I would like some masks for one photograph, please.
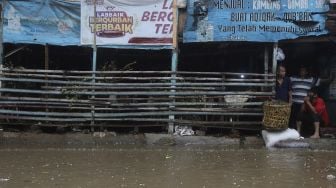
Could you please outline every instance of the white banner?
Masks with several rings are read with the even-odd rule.
[[[93,34],[96,27],[96,44],[99,45],[172,45],[173,23],[173,0],[96,0],[96,20],[94,17],[94,6],[93,4],[94,0],[81,0],[81,45],[89,45],[93,44]]]

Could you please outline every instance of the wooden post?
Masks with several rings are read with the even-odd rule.
[[[264,51],[264,74],[268,74],[268,73],[269,69],[268,71],[269,59],[269,53],[268,48],[269,47],[265,46]],[[265,80],[269,79],[268,78],[268,76],[265,76]],[[265,90],[264,86],[263,89],[262,87],[263,91]],[[267,82],[268,81],[265,81],[265,85]]]
[[[4,9],[5,2],[4,1],[6,0],[2,0],[0,3],[0,69],[4,68],[3,67],[3,62],[4,64],[3,59],[4,61],[3,54],[3,23],[4,15],[4,11],[5,7]],[[3,131],[3,127],[1,125],[0,127],[0,131]],[[0,88],[2,88],[2,81],[0,81]],[[0,92],[0,97],[2,94],[2,92]],[[0,73],[2,73],[2,70],[0,70]]]
[[[175,94],[173,94],[177,91],[173,88],[175,88],[176,80],[176,73],[178,65],[178,24],[179,14],[177,5],[176,0],[173,0],[173,44],[171,64],[171,71],[173,72],[171,76],[171,88],[172,95],[170,96],[172,100],[171,101],[173,105],[170,105],[169,107],[171,111],[174,110],[175,106]],[[169,122],[168,133],[172,134],[174,131],[174,125],[175,115],[169,115]]]
[[[276,74],[277,61],[276,56],[277,55],[278,43],[274,43],[273,48],[273,55],[272,64],[273,62],[272,67],[272,73],[275,74]]]
[[[49,47],[47,43],[45,46],[45,70],[49,70]]]
[[[45,61],[44,66],[45,70],[49,70],[49,47],[47,43],[45,46]],[[45,80],[48,80],[48,74],[46,71],[45,76]],[[45,86],[48,86],[48,82],[47,83],[46,81]]]
[[[49,47],[47,43],[45,46],[45,65],[44,63],[45,70],[49,70]],[[48,74],[46,71],[45,76],[45,80],[48,80]],[[48,109],[48,104],[46,104],[46,108],[45,110],[46,112],[50,111]],[[48,87],[48,82],[47,83],[46,81],[45,86]],[[48,95],[46,95],[45,96],[48,100]]]
[[[3,67],[3,62],[4,64],[3,59],[4,61],[3,52],[3,26],[4,12],[4,8],[5,2],[4,0],[0,2],[0,69],[4,68]],[[0,81],[0,88],[2,88],[2,81]],[[0,95],[1,97],[1,93],[0,91]]]
[[[264,53],[264,74],[268,74],[268,73],[269,69],[268,71],[269,57],[269,53],[268,48],[269,47],[265,46]]]
[[[96,36],[96,0],[94,0],[94,22],[93,45],[93,51],[92,68],[92,82],[95,83],[96,71],[96,65],[97,53]],[[91,107],[91,112],[92,116],[91,125],[94,125],[95,121],[95,107],[93,104]],[[94,99],[95,97],[95,91],[96,90],[92,89],[92,94],[91,99]],[[94,131],[93,128],[94,127],[91,127],[91,131]]]

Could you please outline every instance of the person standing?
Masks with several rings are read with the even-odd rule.
[[[290,119],[289,127],[294,128],[296,128],[298,115],[300,113],[302,105],[304,102],[304,100],[307,95],[309,90],[316,84],[316,80],[312,77],[308,76],[308,72],[306,67],[302,66],[301,65],[299,72],[299,76],[294,77],[290,77],[290,79],[292,87],[292,105]]]
[[[276,92],[275,99],[277,100],[286,102],[291,104],[292,102],[292,91],[290,78],[286,76],[286,69],[284,65],[282,64],[281,63],[278,67],[277,71],[276,84]]]

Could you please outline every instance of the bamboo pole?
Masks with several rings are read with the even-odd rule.
[[[196,126],[199,125],[210,125],[208,126],[215,125],[213,126],[219,125],[217,126],[224,125],[260,125],[263,123],[260,121],[241,121],[235,122],[219,121],[215,122],[203,121],[183,120],[176,120],[173,122],[177,122],[180,124],[191,124]],[[41,117],[24,117],[4,116],[0,115],[0,119],[7,119],[5,118],[24,120],[30,120],[34,121],[35,119],[39,121],[44,121],[49,120],[47,121],[61,122],[71,122],[71,125],[82,126],[88,126],[85,124],[80,124],[77,122],[81,122],[90,121],[90,119],[80,118],[65,119],[63,118],[46,118],[48,119]],[[102,119],[98,118],[95,120],[102,121],[124,121],[145,122],[170,122],[170,120],[169,119],[145,118],[126,118],[106,119]],[[113,126],[112,124],[105,124],[103,125],[108,125]],[[101,125],[97,125],[95,126],[99,126]],[[63,123],[61,124],[64,125]]]
[[[83,83],[94,85],[97,83],[95,83],[85,81],[87,77],[83,77],[84,79],[69,81],[72,77],[61,76],[63,77],[57,76],[47,75],[47,72],[43,75],[35,75],[8,73],[0,73],[1,75],[6,77],[1,79],[9,79],[21,81],[24,81],[28,79],[30,80],[30,82],[45,80],[47,78],[51,80],[51,82],[63,84],[79,84]],[[209,78],[204,78],[182,77],[176,77],[175,80],[179,80],[184,81],[176,84],[180,84],[188,85],[194,83],[201,83],[198,81],[209,81],[209,84],[218,82],[216,83],[225,85],[230,83],[233,84],[253,82],[269,82],[273,83],[276,79],[231,79]],[[128,83],[130,82],[125,83],[123,82],[130,81],[138,81],[140,82],[157,80],[155,81],[164,81],[157,83],[143,83],[150,85],[170,85],[170,83],[163,83],[166,81],[171,80],[171,77],[114,77],[106,78],[102,77],[97,79],[97,76],[95,80],[110,81],[114,82],[99,82],[99,84],[129,84],[140,85],[137,83]],[[60,79],[50,79],[52,78],[62,78]],[[45,79],[39,79],[43,77]]]
[[[229,92],[225,92],[211,91],[207,92],[201,91],[203,92],[175,92],[174,95],[179,96],[177,95],[184,96],[190,96],[211,95],[251,95],[258,96],[269,95],[273,95],[273,92],[256,92],[250,91],[244,92],[246,91]],[[4,88],[0,88],[0,92],[20,93],[39,94],[44,94],[65,95],[92,95],[92,92],[80,91],[76,92],[48,91],[43,90],[23,89],[16,89]],[[107,91],[105,92],[95,92],[94,94],[95,96],[99,96],[104,95],[102,96],[110,95],[129,96],[129,95],[150,96],[148,95],[155,96],[171,96],[171,92],[169,91],[164,91],[150,92],[144,91],[116,92],[111,92]]]
[[[141,103],[130,103],[126,102],[122,103],[112,103],[108,101],[100,102],[93,102],[81,100],[75,100],[57,99],[53,99],[35,98],[26,100],[22,99],[21,100],[13,99],[14,97],[9,98],[11,99],[2,99],[5,101],[0,101],[1,106],[2,105],[9,104],[43,104],[56,105],[79,106],[87,106],[92,104],[93,103],[98,106],[109,106],[109,108],[116,107],[135,107],[158,106],[169,106],[173,104],[170,102],[157,102],[147,103],[149,102],[144,103],[140,102]],[[230,103],[198,102],[176,102],[174,103],[176,107],[181,106],[185,107],[186,106],[209,106],[209,108],[217,107],[240,106],[260,106],[264,103],[260,102],[256,102],[234,103]]]
[[[216,81],[244,81],[242,82],[249,81],[264,81],[265,76],[271,76],[271,74],[266,74],[262,76],[254,76],[254,78],[243,78],[245,79],[239,78],[224,78],[222,77],[226,75],[221,75],[221,77],[208,77],[210,76],[196,77],[199,75],[191,76],[185,76],[183,75],[178,72],[175,74],[179,74],[179,77],[176,77],[176,79],[186,81],[184,80],[195,81],[201,81],[205,80]],[[21,73],[10,71],[5,71],[0,74],[6,76],[30,77],[43,77],[47,76],[48,78],[69,79],[91,80],[93,76],[81,76],[59,75],[53,75],[47,72],[41,73]],[[150,80],[168,80],[172,78],[168,76],[147,76],[147,73],[142,73],[144,74],[140,75],[129,76],[133,74],[130,73],[126,75],[128,76],[115,76],[111,77],[103,76],[96,76],[95,79],[98,80]],[[266,79],[267,82],[267,80],[274,81],[273,79]],[[172,72],[170,73],[174,74],[176,73]]]
[[[37,97],[16,97],[0,96],[0,100],[9,101],[9,100],[20,101],[41,101],[60,102],[64,102],[75,103],[73,102],[82,103],[86,103],[90,104],[93,102],[99,104],[106,101],[109,102],[111,98],[97,98],[94,100],[85,100],[75,99],[55,98],[48,98],[48,99]],[[131,105],[137,104],[139,103],[127,103],[130,99],[134,101],[141,101],[146,100],[149,98],[147,97],[140,98],[136,97],[128,98],[123,98],[121,97],[117,99],[121,103],[123,103]],[[168,101],[168,97],[156,97],[152,100],[159,101]],[[176,99],[193,99],[196,97],[194,96],[187,96],[189,95],[185,96],[176,97]],[[222,96],[208,96],[204,98],[207,99],[223,98]],[[261,98],[260,96],[248,96],[249,99],[254,99]],[[198,104],[227,104],[225,103],[205,103],[201,102]],[[246,102],[243,104],[252,104],[257,103],[259,102]],[[186,104],[189,102],[182,102]],[[144,103],[141,104],[147,104],[148,102]],[[236,104],[241,104],[239,103],[233,103]],[[127,102],[122,102],[121,101],[125,101]],[[120,103],[115,103],[118,104]]]
[[[4,55],[4,59],[9,57],[14,54],[20,51],[21,50],[25,49],[28,45],[25,45],[20,47],[16,49],[15,49]]]
[[[181,75],[181,74],[196,75],[214,75],[223,76],[223,74],[227,75],[236,76],[240,76],[241,74],[242,73],[226,72],[200,72],[180,71],[130,71],[95,71],[96,74],[142,74],[140,73],[149,74],[173,74],[173,73]],[[28,73],[26,72],[39,73],[43,73],[48,72],[46,73],[63,74],[85,74],[92,75],[93,71],[73,71],[55,70],[51,70],[31,69],[16,69],[2,68],[0,70],[4,71],[13,72],[23,72]],[[262,77],[267,76],[272,76],[271,74],[251,73],[244,73],[244,75],[251,76],[258,76]]]
[[[186,111],[188,112],[182,111],[160,111],[156,112],[133,112],[111,113],[95,113],[95,117],[102,118],[123,117],[135,117],[156,116],[169,116],[170,114],[179,115],[224,115],[231,116],[235,115],[254,116],[261,116],[264,114],[261,112],[220,112],[192,111]],[[24,111],[10,110],[0,109],[0,114],[12,114],[21,115],[38,116],[59,117],[63,117],[65,118],[70,117],[81,118],[79,117],[87,118],[91,118],[91,113],[79,112],[54,112],[32,111]]]
[[[171,83],[139,83],[141,82],[135,83],[128,83],[124,82],[114,83],[105,83],[99,82],[101,83],[96,83],[81,81],[71,81],[53,80],[35,79],[25,78],[21,78],[11,77],[13,78],[5,77],[0,77],[0,80],[4,81],[19,82],[28,82],[45,83],[45,82],[53,84],[67,84],[65,85],[72,84],[76,85],[97,86],[102,86],[106,87],[111,86],[139,86],[140,84],[143,86],[171,86]],[[185,82],[175,83],[174,86],[233,86],[252,85],[259,86],[266,85],[263,83],[252,83],[253,81],[250,84],[247,79],[245,82],[228,82],[224,83],[212,82],[208,82],[204,83],[200,82]],[[270,81],[266,80],[268,82],[273,83],[274,79]],[[203,80],[206,81],[212,81],[210,80]],[[149,81],[153,79],[150,79],[146,81]],[[264,81],[265,80],[260,80],[260,81]],[[164,81],[166,80],[161,80]]]
[[[11,108],[15,108],[17,111],[17,108],[23,109],[27,109],[31,111],[35,111],[44,108],[47,103],[52,110],[59,109],[68,110],[75,113],[75,110],[90,110],[90,105],[72,104],[67,103],[45,102],[34,102],[12,101],[0,101],[1,106],[7,109]],[[176,105],[174,110],[179,111],[189,111],[191,112],[196,111],[200,111],[204,112],[209,111],[209,112],[213,111],[220,112],[250,112],[261,111],[260,105],[258,107],[250,108],[245,108],[252,105],[237,104],[229,105],[217,105],[205,107],[201,105],[196,105],[192,103],[187,104],[189,105]],[[158,105],[150,104],[138,106],[121,105],[117,105],[111,106],[107,104],[103,105],[96,105],[99,107],[95,108],[98,111],[102,111],[106,112],[113,111],[128,111],[126,112],[147,111],[169,110],[168,105]],[[82,111],[77,111],[80,112]]]
[[[166,90],[172,88],[170,87],[164,87],[158,86],[160,87],[148,86],[125,86],[113,87],[108,86],[103,88],[100,86],[50,86],[46,87],[44,86],[42,87],[43,89],[52,90],[73,89],[82,89],[84,90],[89,89],[102,90],[106,91],[107,90],[154,90],[152,89],[161,90]],[[175,89],[184,90],[207,90],[214,91],[221,87],[180,87]]]
[[[183,120],[176,120],[173,122],[177,122],[181,124],[190,124],[195,125],[199,124],[204,125],[226,125],[224,124],[249,125],[256,124],[261,125],[262,121],[243,121],[235,122],[219,121],[215,122],[203,121]],[[153,118],[125,118],[105,119],[97,118],[97,120],[102,121],[124,121],[145,122],[169,122],[169,119]],[[90,119],[82,118],[73,118],[69,119],[55,118],[49,118],[46,120],[57,122],[73,122],[77,123],[74,125],[78,125],[77,121],[78,122],[81,122],[90,121]],[[42,117],[20,117],[4,116],[0,115],[0,119],[9,118],[14,118],[24,120],[34,120],[34,118],[37,118],[38,121],[44,121],[47,119]],[[86,124],[82,124],[80,125],[87,126]]]

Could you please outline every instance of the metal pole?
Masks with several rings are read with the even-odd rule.
[[[94,0],[94,22],[93,45],[92,47],[93,49],[92,69],[92,82],[95,83],[95,79],[96,73],[95,74],[96,68],[96,62],[97,54],[96,37],[96,0]],[[91,112],[92,116],[91,125],[94,125],[95,121],[95,107],[93,104],[91,107]],[[91,99],[94,99],[95,97],[95,91],[96,90],[92,89],[92,95]],[[93,127],[91,127],[92,132],[93,131]]]
[[[171,76],[171,88],[172,86],[171,92],[174,93],[170,96],[172,99],[172,105],[169,106],[170,110],[174,110],[175,106],[174,104],[175,102],[175,94],[173,94],[177,91],[173,88],[177,87],[175,86],[176,82],[176,73],[178,65],[178,28],[179,12],[177,6],[176,0],[173,0],[173,13],[174,17],[173,22],[173,47],[172,54],[171,71],[173,72]],[[169,115],[169,120],[170,120],[168,129],[168,133],[170,133],[170,134],[174,132],[174,125],[175,115]]]

